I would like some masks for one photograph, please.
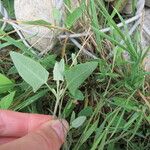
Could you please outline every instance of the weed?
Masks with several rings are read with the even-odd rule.
[[[150,142],[149,138],[150,134],[150,105],[149,101],[150,97],[149,93],[150,87],[148,77],[148,72],[144,71],[142,64],[145,54],[140,45],[140,40],[137,29],[131,37],[128,27],[119,12],[115,8],[112,12],[109,12],[105,2],[97,0],[81,1],[79,7],[72,9],[70,0],[65,0],[66,10],[66,18],[64,21],[66,31],[71,31],[71,33],[77,33],[83,31],[89,31],[87,35],[78,38],[77,42],[82,43],[79,51],[67,38],[58,44],[63,53],[62,58],[60,53],[48,52],[42,58],[31,51],[26,47],[13,30],[11,26],[5,28],[4,30],[0,29],[1,48],[0,53],[0,108],[33,113],[33,112],[53,115],[65,118],[70,124],[70,130],[65,144],[63,149],[82,150],[80,149],[97,150],[95,149],[104,150],[129,149],[146,150],[150,149]],[[51,29],[52,25],[44,21],[39,20],[35,21],[26,22],[26,24],[45,26]],[[13,1],[5,0],[3,2],[7,8],[11,17],[14,17],[13,12]],[[96,56],[96,59],[90,59],[83,51],[84,48]],[[116,18],[124,24],[121,30],[116,23]],[[110,27],[110,33],[101,32],[101,28]],[[123,57],[124,51],[128,54],[128,60]],[[54,46],[54,51],[57,51],[58,46]],[[119,2],[117,6],[119,9]]]

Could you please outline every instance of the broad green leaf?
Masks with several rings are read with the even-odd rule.
[[[86,119],[86,117],[84,116],[79,116],[79,117],[72,121],[71,126],[71,127],[76,128],[80,127],[81,126],[82,126]]]
[[[80,90],[76,90],[75,94],[72,96],[77,100],[82,100],[80,101],[84,100],[84,96],[82,92]]]
[[[39,63],[35,61],[30,58],[16,52],[10,52],[11,57],[16,68],[20,76],[31,86],[32,86],[34,92],[36,92],[41,86],[47,82],[49,74],[47,70]]]
[[[88,62],[86,63],[77,65],[73,67],[66,71],[65,72],[65,78],[67,82],[68,88],[70,92],[74,97],[76,93],[81,84],[89,77],[96,68],[98,64],[97,62]]]
[[[65,66],[64,59],[60,59],[62,60],[60,62],[56,62],[54,67],[53,74],[53,79],[56,81],[64,81],[64,74]]]
[[[0,104],[0,109],[8,109],[10,106],[14,98],[15,94],[15,92],[11,92],[10,94],[1,99]]]
[[[78,116],[86,116],[87,117],[92,116],[93,112],[93,111],[92,107],[88,106],[87,107],[83,109],[79,112]]]
[[[13,88],[14,85],[12,81],[2,74],[0,72],[0,93],[4,93],[8,91],[12,88]]]
[[[45,57],[41,59],[40,58],[40,62],[44,68],[49,69],[54,67],[56,60],[55,62],[56,56],[57,55],[49,55]]]

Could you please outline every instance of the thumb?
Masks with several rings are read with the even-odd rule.
[[[44,124],[37,130],[32,132],[21,138],[9,143],[5,144],[1,146],[0,145],[0,150],[17,150],[15,149],[24,150],[58,150],[60,149],[62,144],[64,143],[68,128],[68,123],[64,120],[53,120]]]

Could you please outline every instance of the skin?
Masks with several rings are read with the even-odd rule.
[[[64,120],[54,120],[52,116],[45,115],[31,114],[20,113],[11,111],[0,110],[0,150],[17,150],[15,149],[24,150],[30,149],[35,150],[59,150],[64,142],[67,133],[68,127],[68,123]]]

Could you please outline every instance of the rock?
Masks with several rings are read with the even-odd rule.
[[[150,35],[147,34],[150,33],[150,25],[149,27],[150,23],[150,9],[149,8],[145,8],[145,12],[144,23],[144,28],[146,28],[147,32],[143,29],[142,36],[142,46],[145,51],[150,45]],[[143,62],[144,69],[149,72],[150,72],[150,52],[148,52],[146,57],[145,58]]]
[[[15,0],[15,11],[16,19],[22,21],[27,21],[44,20],[52,24],[52,25],[61,27],[62,26],[63,12],[63,8],[61,5],[62,0]],[[25,37],[31,46],[33,45],[33,47],[34,47],[40,51],[44,51],[52,48],[55,43],[56,39],[56,35],[60,33],[61,32],[57,29],[53,29],[51,30],[45,27],[33,26],[25,24],[20,24],[20,25],[23,29],[27,30],[27,33],[23,31],[22,32]],[[54,12],[59,12],[59,18],[54,17]]]
[[[118,9],[118,12],[123,13],[129,15],[132,13],[132,1],[130,0],[122,0]],[[111,3],[112,3],[112,4],[115,8],[117,4],[118,4],[119,0],[105,0],[106,2]]]
[[[145,0],[145,5],[149,7],[150,7],[150,0]]]
[[[132,6],[132,1],[130,0],[128,0],[122,12],[125,14],[129,15],[132,14],[133,11]]]

